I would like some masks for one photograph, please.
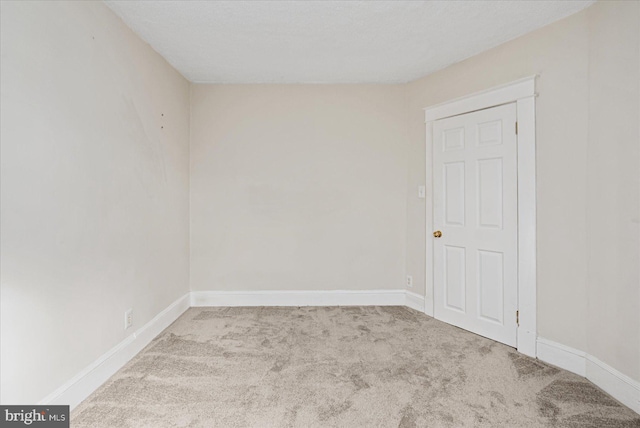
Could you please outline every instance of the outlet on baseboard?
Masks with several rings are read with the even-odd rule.
[[[132,325],[133,319],[133,311],[134,310],[130,309],[125,312],[125,323],[124,328],[125,330],[129,329]]]
[[[407,275],[406,278],[406,286],[408,287],[412,287],[413,285],[413,280],[411,275]]]

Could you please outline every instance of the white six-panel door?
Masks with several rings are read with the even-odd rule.
[[[517,175],[516,104],[505,105],[435,121],[433,126],[434,238],[434,315],[438,319],[511,346],[516,346],[517,324],[516,318],[517,302]]]

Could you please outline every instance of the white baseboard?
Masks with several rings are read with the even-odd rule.
[[[579,375],[585,377],[613,397],[636,412],[640,414],[640,383],[594,357],[586,353],[544,338],[537,338],[537,356],[541,360]]]
[[[629,407],[636,412],[640,414],[640,382],[636,381],[592,356],[587,354],[586,359],[586,371],[588,379],[622,403]]]
[[[584,377],[586,376],[586,353],[550,340],[538,337],[537,342],[537,357],[541,360]]]
[[[264,291],[192,291],[191,296],[191,306],[195,307],[208,306],[373,306],[402,306],[406,304],[406,294],[404,290],[343,290],[313,291],[279,290],[275,291],[266,290]]]
[[[189,293],[174,302],[150,321],[95,361],[63,385],[43,399],[37,404],[44,405],[70,405],[71,410],[78,405],[129,361],[158,335],[188,309],[190,304]]]
[[[406,291],[405,302],[405,306],[416,310],[425,313],[425,297],[407,290]]]

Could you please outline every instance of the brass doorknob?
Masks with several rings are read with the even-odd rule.
[[[442,236],[442,232],[438,230],[433,233],[433,236],[436,238],[440,238]]]

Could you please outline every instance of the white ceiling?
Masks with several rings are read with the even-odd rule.
[[[106,4],[130,27],[188,79],[194,82],[221,83],[386,83],[407,82],[426,75],[574,13],[590,5],[594,1],[175,1],[105,0]]]

